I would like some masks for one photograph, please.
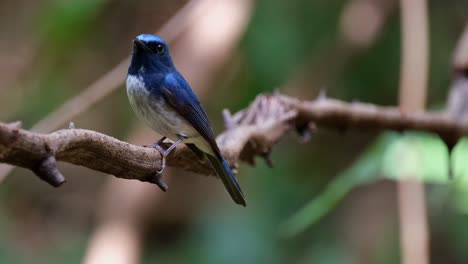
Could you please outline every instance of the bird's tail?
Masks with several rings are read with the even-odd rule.
[[[221,155],[216,155],[219,157],[214,157],[210,154],[206,155],[216,171],[218,175],[221,179],[225,187],[232,198],[236,203],[241,205],[245,207],[246,205],[243,193],[232,171],[227,163]]]

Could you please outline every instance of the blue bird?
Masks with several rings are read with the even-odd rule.
[[[149,34],[143,34],[136,37],[133,41],[133,51],[126,82],[127,92],[130,103],[137,116],[156,132],[164,136],[158,142],[151,145],[162,154],[162,170],[156,173],[156,179],[149,180],[160,186],[164,190],[168,188],[160,179],[165,166],[165,161],[170,152],[179,144],[183,142],[201,159],[207,158],[221,179],[229,194],[236,203],[245,206],[246,204],[243,193],[233,173],[219,150],[208,118],[198,99],[187,82],[174,66],[170,55],[168,46],[162,38]],[[175,142],[165,150],[159,145],[167,138]]]

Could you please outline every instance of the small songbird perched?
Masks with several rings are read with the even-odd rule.
[[[168,46],[162,38],[149,34],[143,34],[136,37],[133,41],[133,54],[126,81],[127,91],[130,103],[137,116],[156,132],[164,136],[158,142],[151,145],[161,153],[162,157],[161,171],[155,173],[155,177],[152,181],[158,184],[163,190],[167,188],[160,178],[165,167],[165,160],[169,153],[179,144],[183,142],[201,159],[207,158],[219,176],[233,200],[239,205],[247,206],[241,189],[231,169],[221,154],[216,142],[209,120],[197,97],[187,82],[174,66],[170,55]],[[165,150],[159,145],[167,138],[175,142]]]

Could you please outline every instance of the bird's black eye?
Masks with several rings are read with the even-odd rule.
[[[158,54],[162,54],[164,51],[164,47],[163,45],[159,43],[159,44],[156,45],[156,51]]]

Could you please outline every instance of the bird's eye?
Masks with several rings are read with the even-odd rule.
[[[157,44],[156,49],[156,50],[158,54],[162,54],[164,51],[164,46],[161,44]]]

